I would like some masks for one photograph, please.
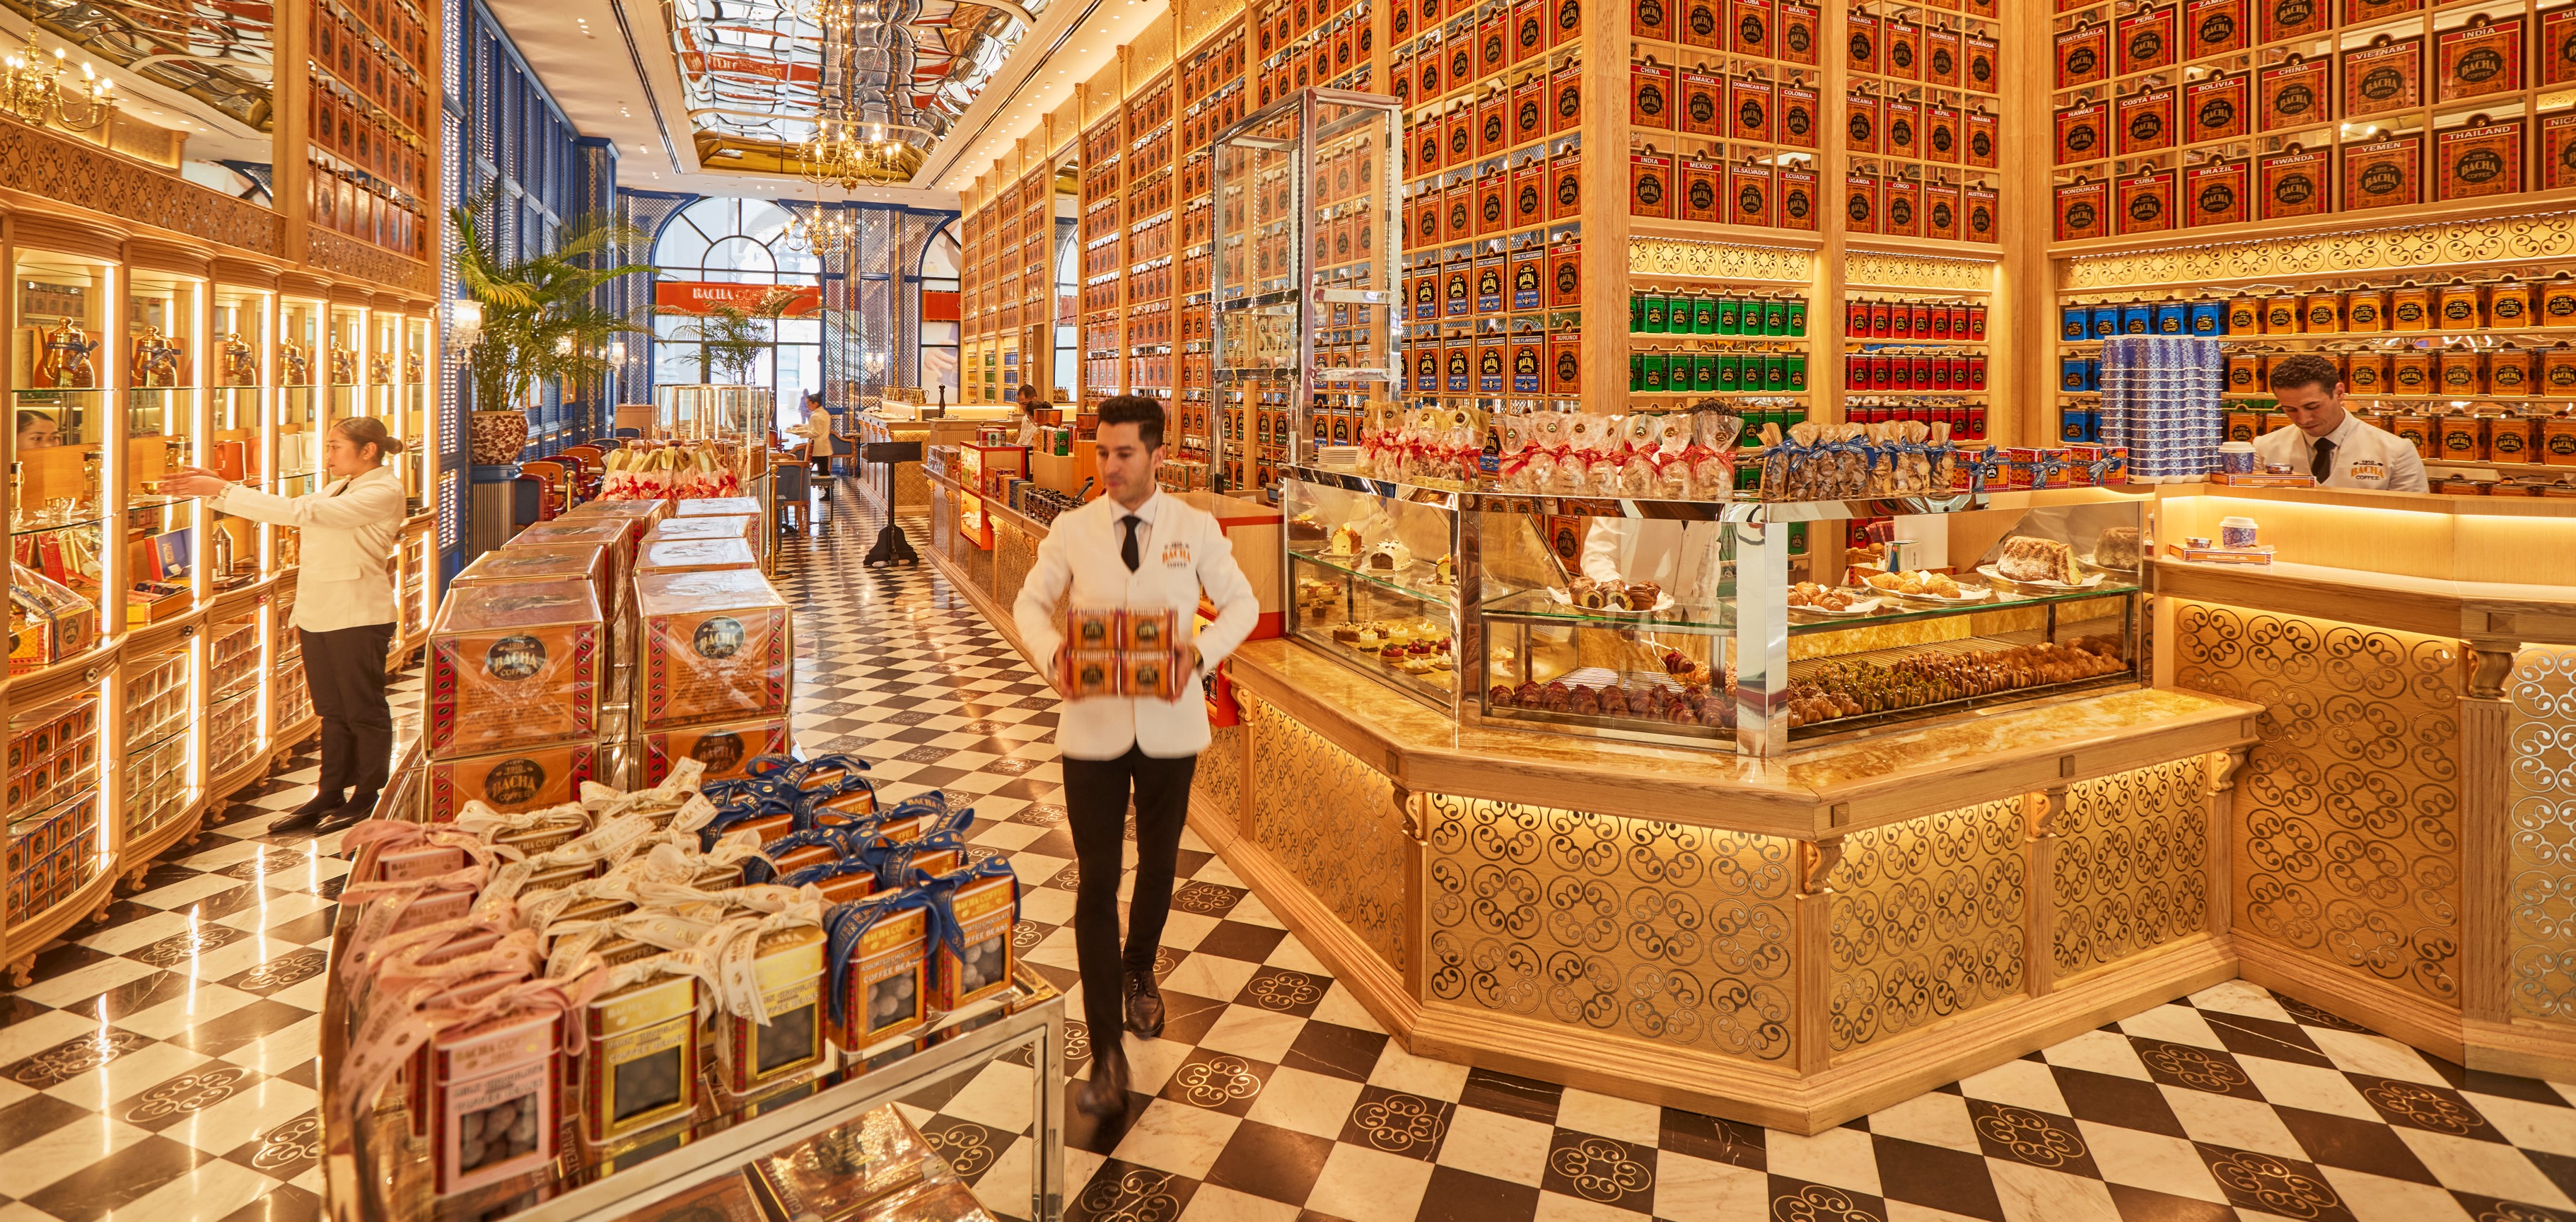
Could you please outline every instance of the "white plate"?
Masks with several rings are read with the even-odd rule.
[[[1668,591],[1660,594],[1658,601],[1651,609],[1641,611],[1617,607],[1593,608],[1576,608],[1590,614],[1621,615],[1626,616],[1649,615],[1668,611],[1676,604],[1672,594]],[[1548,594],[1557,605],[1574,608],[1570,592],[1556,587],[1547,587]]]
[[[2136,574],[2139,570],[2135,567],[2124,568],[2100,564],[2094,559],[2095,553],[2081,553],[2076,557],[2080,565],[2105,573]]]
[[[1874,612],[1883,604],[1883,596],[1855,600],[1849,608],[1842,610],[1832,610],[1820,607],[1791,604],[1786,608],[1792,613],[1800,613],[1839,618],[1859,617]]]
[[[1965,605],[1987,601],[1995,593],[1989,588],[1962,585],[1963,595],[1957,599],[1927,594],[1909,594],[1872,585],[1868,587],[1883,596],[1890,596],[1903,600],[1947,606]]]
[[[2041,590],[2068,591],[2091,588],[2100,585],[2105,579],[2106,573],[2097,572],[2074,584],[2068,584],[2042,580],[2013,578],[2002,575],[1995,564],[1980,565],[1977,572],[1999,582]]]

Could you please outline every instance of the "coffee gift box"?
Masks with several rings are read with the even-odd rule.
[[[671,516],[679,518],[737,516],[758,517],[762,511],[761,503],[754,497],[721,497],[717,498],[689,498],[676,501],[672,506]]]
[[[767,754],[785,754],[789,749],[789,724],[784,717],[717,725],[678,727],[648,730],[642,734],[644,783],[653,786],[669,776],[675,760],[694,759],[704,765],[704,779],[711,781],[744,777],[743,767],[750,759]]]
[[[759,1158],[752,1166],[752,1180],[772,1215],[804,1222],[857,1222],[871,1205],[923,1181],[933,1170],[943,1166],[921,1135],[889,1104],[779,1153]]]
[[[747,999],[761,1009],[761,1020],[726,1009],[718,1014],[716,1043],[719,1078],[725,1090],[741,1095],[820,1065],[826,1052],[822,993],[827,937],[820,927],[805,925],[758,932],[749,970],[757,986],[756,998]]]
[[[547,1167],[554,1161],[560,1088],[557,1070],[561,1013],[547,1007],[506,1014],[480,1023],[441,1031],[428,1043],[426,1097],[435,1191],[442,1195],[456,1194]]]
[[[833,1043],[851,1054],[920,1027],[927,1019],[926,950],[930,916],[930,898],[919,890],[905,890],[836,906],[828,917],[828,993]]]
[[[480,802],[499,813],[518,813],[578,801],[582,782],[594,779],[598,753],[595,742],[557,744],[474,756],[431,760],[427,766],[427,819],[432,822],[452,821],[471,802]]]
[[[758,570],[758,560],[749,541],[736,538],[692,538],[648,540],[639,545],[636,572],[640,579],[646,575],[735,570]]]
[[[642,729],[786,717],[790,677],[789,613],[785,602],[756,570],[728,570],[715,572],[639,575],[634,586],[640,624]]]
[[[449,758],[541,744],[589,740],[596,732],[605,659],[600,656],[602,617],[594,588],[586,579],[567,579],[464,586],[451,590],[443,601],[429,639],[428,750],[432,758]]]
[[[596,953],[611,982],[583,1007],[582,1132],[592,1144],[605,1144],[689,1113],[696,1107],[700,1074],[697,1015],[699,978],[677,971],[677,956],[666,958],[662,949],[628,940],[604,944]]]
[[[663,540],[694,539],[740,539],[757,547],[759,540],[756,517],[732,515],[715,515],[699,517],[675,517],[655,524],[644,536],[643,543],[648,544]]]
[[[937,1010],[953,1011],[1002,991],[1011,984],[1012,932],[1018,918],[1019,883],[1006,859],[991,858],[977,865],[938,876],[921,884],[936,907],[935,926],[941,932],[933,948],[930,981],[930,1005]]]
[[[589,518],[559,518],[526,526],[496,550],[510,551],[565,546],[593,546],[605,549],[605,571],[603,577],[614,606],[604,605],[603,609],[612,612],[622,609],[638,536],[629,522]]]

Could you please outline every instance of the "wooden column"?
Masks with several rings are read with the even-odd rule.
[[[2054,403],[2054,267],[2048,255],[2051,157],[2050,102],[2050,10],[2039,0],[2001,0],[1999,27],[2007,53],[2000,55],[1998,208],[2002,218],[1999,273],[1988,334],[1996,343],[1989,348],[1989,444],[2036,446],[2055,443]]]
[[[1794,946],[1792,954],[1794,1055],[1797,1070],[1802,1076],[1820,1073],[1831,1065],[1831,932],[1833,913],[1831,876],[1842,860],[1844,847],[1841,836],[1798,844]]]
[[[2509,641],[2464,641],[2468,678],[2460,706],[2461,816],[2459,905],[2461,914],[2459,970],[2463,1019],[2501,1023],[2507,1018],[2508,912],[2512,830],[2509,764],[2514,748],[2508,737],[2512,705],[2506,693],[2514,671],[2516,644]]]
[[[1627,300],[1631,289],[1629,246],[1632,229],[1629,210],[1628,161],[1630,135],[1627,88],[1628,4],[1604,0],[1590,0],[1582,6],[1580,131],[1584,182],[1581,200],[1583,285],[1580,297],[1584,345],[1581,401],[1585,411],[1600,413],[1625,410],[1629,393],[1624,359]]]

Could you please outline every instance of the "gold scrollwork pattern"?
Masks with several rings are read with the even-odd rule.
[[[283,256],[284,221],[276,212],[187,181],[176,174],[119,157],[101,155],[96,146],[18,124],[0,125],[0,179],[15,188],[113,216],[260,254]]]
[[[2207,908],[2207,813],[2204,764],[2197,757],[2141,768],[2073,785],[2052,827],[2057,836],[2052,894],[2056,914],[2052,956],[2057,973],[2065,976],[2105,965],[2204,928]]]
[[[1247,708],[1245,725],[1253,735],[1252,776],[1255,841],[1399,974],[1404,970],[1403,937],[1405,841],[1386,776],[1266,702]]]
[[[1847,836],[1843,860],[1830,877],[1834,895],[1828,938],[1832,980],[1827,1001],[1830,1048],[1845,1052],[2006,997],[2022,990],[2027,821],[2022,799],[2015,798],[1929,815]]]
[[[1762,1061],[1777,1061],[1791,1050],[1794,841],[1779,838],[1443,794],[1426,794],[1429,940],[1425,985],[1435,998]]]
[[[993,596],[998,605],[1008,607],[1013,605],[1035,563],[1036,541],[1015,525],[997,519],[994,528],[995,539]]]
[[[1630,271],[1638,276],[1690,276],[1787,281],[1812,281],[1816,259],[1811,251],[1792,248],[1747,245],[1684,239],[1634,237],[1630,239]]]
[[[1200,753],[1193,780],[1194,806],[1212,816],[1231,822],[1239,817],[1242,784],[1241,743],[1244,727],[1237,725],[1212,728],[1210,746]]]
[[[2263,277],[2349,274],[2563,257],[2576,250],[2569,222],[2576,214],[2562,211],[2331,233],[2070,257],[2064,270],[2066,291],[2084,291]]]
[[[2448,1004],[2458,1004],[2460,763],[2457,757],[2462,680],[2456,641],[2372,627],[2183,602],[2175,610],[2178,686],[2261,704],[2257,742],[2240,774],[2233,829],[2235,928]]]
[[[1857,286],[1966,291],[1984,291],[1992,288],[1997,264],[1989,260],[1899,254],[1851,249],[1844,255],[1846,283]]]
[[[2507,694],[2510,791],[2508,811],[2509,858],[2506,897],[2508,928],[2507,1006],[2519,1018],[2576,1024],[2576,648],[2530,647],[2520,650]]]

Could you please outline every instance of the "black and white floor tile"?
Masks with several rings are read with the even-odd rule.
[[[1809,1138],[1408,1055],[1195,834],[1187,836],[1159,973],[1170,1013],[1163,1039],[1129,1042],[1134,1096],[1123,1120],[1068,1133],[1068,1217],[1079,1222],[1346,1222],[1768,1219],[1777,1222],[2194,1222],[2283,1218],[2311,1222],[2576,1222],[2576,1086],[2467,1071],[2241,981],[2204,990]],[[312,1094],[321,957],[341,870],[330,838],[265,835],[265,823],[301,799],[312,761],[299,760],[196,846],[155,868],[144,891],[41,955],[34,985],[0,997],[0,1222],[304,1222],[320,1209]],[[865,756],[890,798],[937,787],[973,803],[976,843],[1010,854],[1027,887],[1017,941],[1028,960],[1064,988],[1078,989],[1071,935],[1073,853],[1064,821],[1054,699],[993,628],[931,568],[862,569],[879,524],[842,483],[829,524],[786,541],[780,583],[799,611],[798,744]],[[1033,1070],[1006,1060],[911,1099],[907,1112],[997,1213],[1026,1217]],[[1073,1023],[1067,1049],[1077,1074],[1087,1070],[1090,1034]]]

